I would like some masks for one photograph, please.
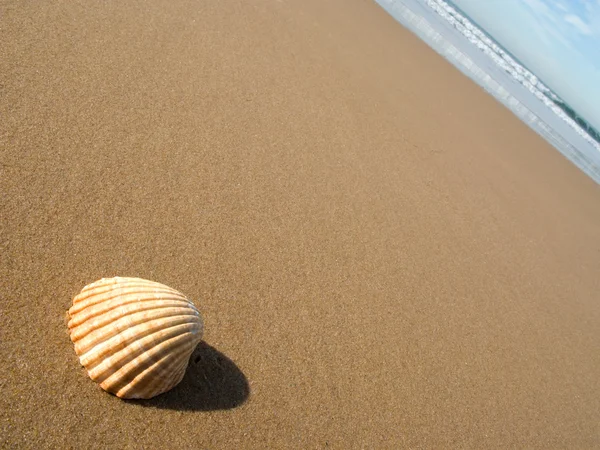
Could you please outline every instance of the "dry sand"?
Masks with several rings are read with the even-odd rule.
[[[600,189],[538,136],[370,1],[268,0],[203,2],[186,0],[154,0],[142,2],[2,2],[0,14],[0,284],[1,308],[0,445],[10,448],[458,448],[585,448],[600,447]],[[88,282],[114,275],[146,277],[174,286],[193,298],[205,316],[207,344],[198,349],[184,382],[172,392],[147,403],[126,402],[100,391],[79,366],[63,320],[73,296]]]

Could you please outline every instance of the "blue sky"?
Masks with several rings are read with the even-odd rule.
[[[598,130],[600,130],[600,0],[453,0],[456,4],[538,76]]]

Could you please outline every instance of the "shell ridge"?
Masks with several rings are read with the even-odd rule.
[[[186,347],[182,344],[186,339],[185,333],[181,333],[170,337],[167,343],[160,348],[151,347],[147,348],[142,345],[137,346],[134,351],[128,351],[124,349],[108,358],[103,360],[101,364],[87,371],[93,380],[99,383],[103,383],[112,378],[116,379],[122,377],[124,373],[129,373],[137,367],[144,358],[140,359],[145,353],[147,357],[157,353],[167,353],[174,348],[180,350]],[[114,383],[115,381],[108,381],[108,385]],[[137,363],[131,363],[137,359]]]
[[[161,283],[157,282],[136,277],[115,277],[111,278],[103,278],[87,285],[81,290],[81,294],[92,289],[103,286],[104,287],[112,287],[116,285],[125,285],[134,283],[139,284],[160,286],[166,288],[173,289],[168,286]]]
[[[119,391],[125,386],[133,383],[132,388],[135,383],[136,378],[139,380],[143,378],[143,373],[150,373],[150,369],[167,365],[180,351],[185,352],[189,350],[189,345],[182,345],[178,352],[170,352],[174,344],[176,345],[178,341],[185,341],[185,335],[182,334],[171,339],[162,346],[156,346],[149,350],[141,353],[135,358],[132,359],[100,383],[102,387],[108,391],[116,394]]]
[[[157,290],[181,293],[180,292],[167,286],[159,284],[152,284],[137,282],[133,283],[129,283],[124,285],[117,285],[113,284],[107,285],[97,285],[92,288],[82,292],[74,297],[74,303],[78,303],[86,299],[121,289],[128,289],[145,288],[148,290]]]
[[[110,357],[118,352],[131,346],[135,346],[136,351],[141,351],[151,349],[159,345],[181,331],[190,331],[198,328],[199,324],[194,321],[187,320],[189,316],[184,319],[175,319],[157,329],[151,327],[146,324],[141,324],[100,342],[96,342],[86,343],[85,350],[80,352],[80,361],[83,366],[87,368],[94,368],[103,360]]]
[[[71,330],[71,339],[75,343],[81,339],[94,333],[98,333],[103,329],[112,325],[119,326],[128,318],[132,321],[130,325],[137,324],[139,319],[142,318],[142,313],[146,314],[148,318],[156,318],[174,316],[178,310],[180,315],[195,315],[197,312],[176,302],[168,303],[162,301],[148,302],[131,303],[126,305],[120,309],[112,309],[91,318],[75,326]],[[131,317],[137,315],[141,317]]]
[[[179,352],[170,355],[168,354],[144,371],[139,374],[128,384],[121,389],[116,395],[121,396],[128,396],[134,390],[137,398],[147,398],[149,394],[158,395],[169,390],[176,385],[182,380],[188,365],[190,356],[196,346],[189,348],[182,348]]]
[[[184,307],[194,306],[188,300],[178,296],[163,296],[159,298],[153,297],[141,298],[133,294],[131,294],[121,297],[123,298],[116,297],[106,301],[93,305],[91,305],[81,310],[72,312],[70,309],[69,314],[71,318],[69,322],[69,327],[72,328],[91,319],[118,307],[122,307],[126,305],[138,303],[169,300],[174,301],[180,301]]]
[[[74,302],[73,306],[70,309],[76,312],[83,310],[88,307],[118,298],[124,295],[139,294],[141,295],[146,294],[159,295],[163,294],[168,295],[172,295],[185,298],[183,294],[177,291],[169,289],[161,289],[143,286],[133,286],[125,288],[113,288],[105,290],[101,292],[92,293],[91,295],[85,296]]]

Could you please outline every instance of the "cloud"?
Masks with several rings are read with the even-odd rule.
[[[596,0],[596,3],[592,4],[590,3],[587,11],[586,18],[592,33],[594,35],[598,38],[600,38],[600,0]]]
[[[578,16],[571,14],[564,16],[564,20],[569,23],[576,28],[579,33],[590,36],[593,34],[591,27],[584,21]]]
[[[568,12],[568,8],[563,4],[560,2],[555,2],[555,7],[561,11],[566,12]]]
[[[600,47],[600,0],[582,0],[578,2],[566,2],[562,0],[516,0],[523,8],[523,12],[528,14],[532,30],[541,42],[548,48],[553,47],[555,42],[566,49],[579,53],[582,47]]]
[[[554,0],[553,3],[554,7],[562,11],[568,11],[568,7],[560,0]]]
[[[574,45],[567,33],[564,32],[565,23],[560,13],[550,7],[542,0],[520,0],[520,3],[526,7],[522,9],[523,13],[527,15],[527,21],[531,31],[535,34],[539,42],[543,44],[545,48],[549,50],[555,47],[556,42],[560,44],[565,48],[571,51],[575,51]],[[554,2],[554,6],[558,6],[560,2]]]
[[[550,10],[546,3],[545,3],[541,0],[522,0],[530,9],[537,13],[545,15],[549,15],[550,14]]]
[[[600,0],[585,0],[584,6],[586,10],[589,14],[593,14],[596,12],[595,9],[600,7]]]

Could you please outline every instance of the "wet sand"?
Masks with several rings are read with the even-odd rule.
[[[504,108],[370,1],[270,0],[206,2],[153,0],[146,2],[3,2],[0,18],[0,236],[0,446],[7,448],[588,448],[600,447],[600,188]],[[145,277],[173,286],[193,299],[205,317],[206,335],[181,386],[149,402],[125,402],[98,389],[78,363],[66,330],[65,315],[73,297],[87,283],[115,275]]]

